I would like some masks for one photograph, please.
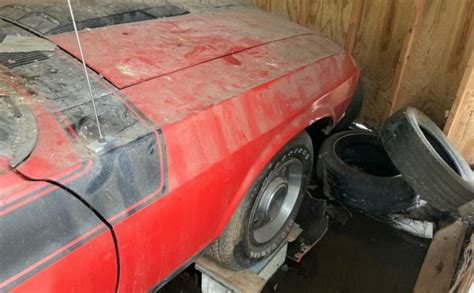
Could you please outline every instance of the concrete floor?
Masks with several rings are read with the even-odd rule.
[[[411,292],[415,282],[429,244],[429,241],[410,236],[391,228],[385,224],[360,214],[354,214],[344,224],[333,220],[326,235],[304,258],[300,264],[287,262],[287,266],[276,274],[268,283],[263,292],[407,292]],[[199,275],[193,268],[189,268],[161,290],[165,292],[200,292]]]

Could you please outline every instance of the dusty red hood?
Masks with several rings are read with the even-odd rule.
[[[245,9],[218,10],[197,14],[193,14],[161,20],[144,21],[139,23],[118,25],[84,31],[80,33],[82,43],[88,65],[118,87],[123,88],[188,67],[263,44],[299,35],[311,33],[309,30],[264,12],[249,8]],[[65,33],[49,37],[56,44],[77,57],[79,53],[73,33]]]

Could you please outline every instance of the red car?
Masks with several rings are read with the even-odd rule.
[[[273,251],[286,237],[301,203],[312,167],[313,155],[311,140],[305,129],[322,119],[336,123],[341,119],[355,89],[359,71],[351,56],[337,45],[319,34],[272,15],[249,8],[227,7],[192,13],[176,6],[112,5],[105,7],[75,7],[76,18],[105,143],[99,143],[96,121],[67,8],[59,5],[17,6],[0,7],[0,188],[0,291],[144,291],[158,288],[204,252],[230,269],[244,268]]]

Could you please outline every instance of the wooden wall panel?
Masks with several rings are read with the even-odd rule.
[[[344,46],[348,29],[351,19],[351,14],[355,0],[272,0],[254,0],[255,5],[262,9],[284,17],[319,32],[332,39],[342,46]]]
[[[342,46],[344,46],[351,18],[351,14],[355,1],[341,0],[320,0],[318,1],[311,1],[308,27],[320,32],[332,39]]]
[[[399,92],[389,112],[390,113],[406,105],[417,107],[430,116],[439,126],[443,127],[456,95],[456,93],[474,46],[473,40],[474,36],[474,0],[429,0],[426,4],[419,32],[415,39],[406,68]]]
[[[457,97],[452,108],[447,122],[445,128],[445,132],[448,137],[470,164],[474,164],[474,53],[471,53],[470,61],[465,71],[461,84],[457,93]]]
[[[362,22],[360,26],[353,53],[353,55],[361,69],[361,81],[365,98],[360,118],[361,121],[372,126],[378,126],[383,119],[384,112],[389,101],[389,94],[394,78],[403,43],[414,17],[413,11],[414,7],[413,1],[401,0],[385,1],[387,0],[370,0],[365,2],[362,17]]]

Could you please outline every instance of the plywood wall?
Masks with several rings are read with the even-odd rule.
[[[474,46],[474,0],[437,0],[426,2],[420,28],[410,53],[410,58],[407,63],[406,70],[397,99],[393,105],[392,111],[406,105],[411,105],[421,109],[440,125],[444,124],[455,99],[457,90],[459,86]]]
[[[445,132],[448,137],[470,164],[474,164],[474,53],[471,53],[470,61],[464,73],[462,81],[457,93],[457,96],[445,126]]]
[[[366,0],[364,4],[364,8],[362,12],[361,21],[357,34],[357,38],[354,47],[353,55],[361,69],[361,80],[364,91],[365,98],[363,104],[360,120],[372,126],[378,126],[385,117],[388,105],[393,97],[390,93],[397,73],[397,68],[399,60],[405,40],[415,17],[413,1],[405,1],[401,0],[391,1],[384,0],[380,1]]]
[[[323,33],[340,44],[344,45],[350,21],[351,14],[355,1],[349,0],[261,0],[255,0],[255,4],[260,8],[271,12],[289,19],[297,23]]]
[[[453,103],[470,55],[473,49],[474,0],[254,0],[255,4],[260,8],[282,16],[320,32],[344,46],[351,52],[361,68],[362,74],[361,82],[366,94],[360,120],[372,126],[378,127],[385,117],[405,105],[415,106],[429,115],[439,126],[443,126]]]

